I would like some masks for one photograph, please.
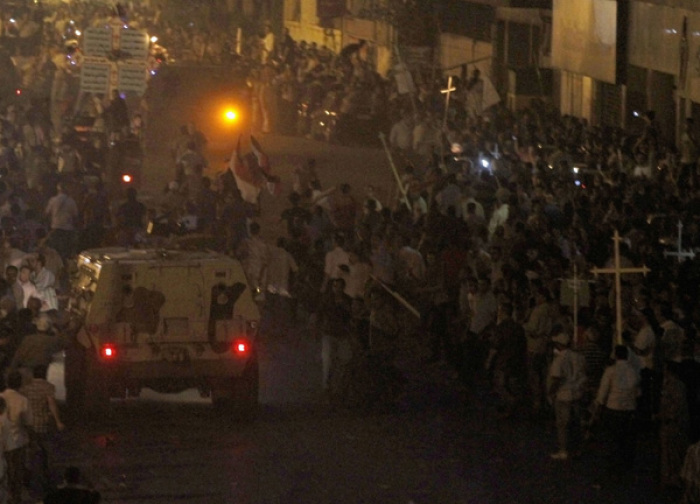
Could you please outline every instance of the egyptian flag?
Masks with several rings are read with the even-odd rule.
[[[241,157],[241,138],[239,137],[236,147],[231,156],[229,162],[229,169],[233,175],[243,200],[252,204],[257,204],[262,185],[265,179],[257,174],[260,170],[253,166],[251,170],[251,165],[255,163],[246,163]]]
[[[275,196],[281,193],[281,185],[279,177],[273,176],[270,167],[269,157],[264,152],[260,144],[255,137],[251,135],[251,149],[256,159],[259,170],[259,175],[264,179],[264,183],[270,193]]]

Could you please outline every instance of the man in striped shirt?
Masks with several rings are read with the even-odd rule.
[[[61,420],[55,397],[55,386],[47,381],[47,366],[43,364],[33,367],[33,380],[21,388],[20,392],[28,399],[30,408],[32,412],[32,418],[29,425],[30,437],[37,447],[36,461],[37,473],[32,476],[37,485],[40,492],[39,496],[45,495],[51,488],[51,483],[49,465],[49,453],[51,449],[53,433],[52,428],[54,421],[57,431],[63,431],[65,427]]]

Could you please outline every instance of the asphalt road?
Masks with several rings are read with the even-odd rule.
[[[624,477],[606,464],[600,441],[591,441],[580,460],[562,463],[551,461],[548,454],[556,449],[552,418],[528,420],[521,415],[509,420],[499,419],[493,409],[493,400],[484,387],[463,388],[446,365],[424,366],[425,342],[416,338],[406,361],[407,393],[395,406],[386,411],[331,408],[324,403],[320,388],[320,344],[303,325],[282,339],[264,338],[261,344],[261,409],[256,421],[241,423],[215,410],[193,391],[169,397],[145,390],[139,398],[112,401],[109,419],[88,423],[77,414],[70,417],[68,430],[60,436],[52,468],[58,473],[68,464],[77,464],[109,503],[150,503],[154,504],[305,503],[402,503],[652,503],[673,502],[656,487],[654,440],[648,436],[643,439],[635,475]],[[205,103],[208,89],[218,89],[219,80],[200,70],[183,74],[176,92],[165,93],[151,103],[145,191],[154,195],[167,183],[172,173],[166,145],[182,123],[193,119],[210,139],[208,154],[212,173],[222,168],[235,142],[236,132],[222,130]],[[350,149],[297,138],[266,136],[260,139],[272,158],[273,168],[288,189],[294,167],[311,157],[317,158],[320,178],[326,187],[348,181],[360,196],[364,185],[372,184],[389,193],[394,182],[383,152],[375,149]],[[263,195],[261,220],[264,236],[270,239],[283,232],[277,217],[287,201]],[[51,369],[51,379],[62,388],[62,364],[59,360]]]

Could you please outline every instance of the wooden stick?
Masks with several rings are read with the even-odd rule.
[[[415,316],[420,319],[421,317],[420,312],[414,307],[402,296],[390,288],[383,282],[374,275],[370,275],[371,278],[382,286],[383,289],[385,290],[404,306],[408,310]]]
[[[378,135],[381,141],[388,158],[391,167],[394,174],[397,185],[403,195],[403,199],[408,209],[412,212],[412,207],[408,197],[406,188],[403,185],[389,148],[386,142],[385,134],[382,132]]]

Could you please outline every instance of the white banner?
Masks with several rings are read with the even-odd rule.
[[[483,76],[484,85],[483,94],[483,103],[482,101],[483,110],[485,110],[501,101],[501,98],[492,82],[488,76]]]
[[[394,67],[394,74],[397,85],[397,89],[399,94],[411,94],[416,92],[414,81],[411,74],[408,70],[403,64],[399,64]]]
[[[149,51],[149,40],[148,35],[145,31],[128,29],[122,29],[120,35],[120,51],[128,54],[130,59],[141,60],[147,59]]]
[[[134,93],[141,97],[146,91],[148,79],[147,67],[145,63],[141,64],[131,63],[126,64],[120,63],[118,66],[117,89],[121,92]]]
[[[84,31],[83,38],[83,53],[87,56],[104,57],[112,51],[112,29],[108,27],[89,27]]]
[[[107,62],[84,61],[81,68],[81,73],[80,88],[83,93],[105,94],[108,92],[110,81],[111,65]]]

